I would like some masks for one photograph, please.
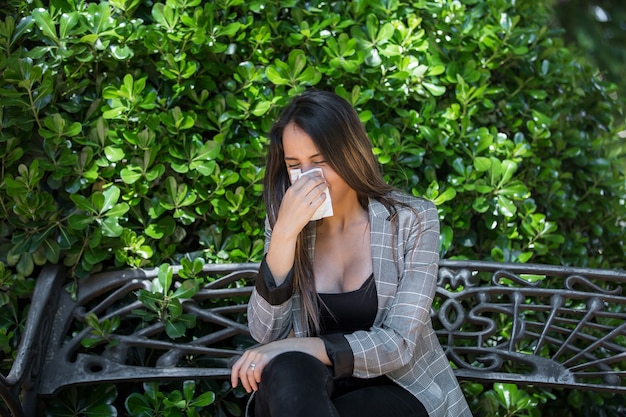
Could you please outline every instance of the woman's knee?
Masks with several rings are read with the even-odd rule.
[[[276,357],[270,361],[263,371],[259,388],[255,395],[256,416],[267,416],[271,415],[284,416],[305,416],[334,415],[330,394],[333,389],[333,381],[331,372],[323,363],[313,356],[299,352],[287,352]],[[324,412],[319,412],[322,408]]]
[[[268,363],[263,371],[261,379],[267,378],[272,379],[273,375],[278,375],[281,379],[293,377],[299,380],[300,378],[314,379],[317,377],[325,378],[330,375],[329,369],[319,360],[313,356],[302,352],[292,351],[283,353],[275,357]]]
[[[328,372],[325,365],[317,358],[306,353],[300,352],[286,352],[277,356],[268,363],[263,371],[263,376],[267,373],[296,374],[296,375],[302,372],[315,372],[324,373]]]

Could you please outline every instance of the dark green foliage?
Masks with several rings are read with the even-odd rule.
[[[116,408],[112,405],[117,395],[117,391],[115,385],[103,385],[96,390],[85,388],[77,388],[68,390],[58,397],[49,408],[46,408],[45,417],[116,417],[118,414]]]
[[[564,37],[570,44],[575,45],[585,52],[599,67],[605,74],[606,78],[616,83],[623,95],[626,90],[626,83],[623,77],[624,69],[626,65],[626,12],[622,1],[618,0],[561,0],[556,2],[555,15],[558,25],[564,28]]]
[[[618,136],[620,108],[612,87],[596,77],[596,70],[564,46],[558,31],[548,26],[549,11],[542,0],[430,1],[359,0],[348,2],[239,0],[146,2],[139,0],[111,0],[98,3],[75,0],[10,1],[0,23],[0,268],[2,317],[0,339],[15,347],[21,319],[17,306],[39,266],[47,262],[66,264],[75,280],[105,268],[149,267],[201,256],[207,262],[257,261],[262,254],[264,209],[260,197],[266,132],[288,98],[310,87],[334,90],[355,104],[366,126],[389,181],[406,191],[432,199],[440,206],[443,256],[619,268],[625,266],[626,250],[623,233],[626,219],[623,145]],[[175,314],[175,306],[154,304],[156,310]],[[180,321],[171,329],[174,335],[190,323]],[[98,337],[106,339],[106,327]]]
[[[295,3],[174,1],[149,7],[141,2],[82,3],[53,1],[47,9],[24,7],[1,23],[2,115],[1,257],[22,276],[32,275],[36,264],[64,262],[79,278],[104,267],[140,267],[172,260],[184,253],[198,252],[209,261],[257,261],[261,253],[263,207],[260,199],[263,149],[267,128],[290,96],[310,86],[334,90],[349,98],[360,111],[390,181],[404,189],[432,199],[440,205],[443,223],[442,253],[453,256],[617,267],[623,265],[623,175],[612,162],[619,152],[613,116],[619,108],[610,96],[610,88],[594,78],[593,69],[576,59],[545,24],[546,7],[530,2],[515,7],[507,2],[416,2],[409,6],[393,2],[320,3],[318,7],[292,7]]]

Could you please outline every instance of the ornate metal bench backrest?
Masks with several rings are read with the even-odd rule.
[[[449,359],[458,367],[456,374],[461,379],[549,385],[563,387],[626,392],[626,297],[621,293],[626,280],[626,272],[525,264],[505,264],[481,262],[442,261],[439,274],[438,311],[432,315]],[[482,286],[478,280],[483,277]]]
[[[539,265],[444,260],[440,262],[439,287],[432,311],[433,324],[459,379],[535,384],[626,392],[626,297],[620,293],[626,280],[626,272]],[[29,404],[29,396],[52,395],[64,387],[80,384],[157,379],[223,378],[229,375],[229,361],[253,342],[248,333],[245,318],[246,305],[258,264],[206,265],[203,272],[210,279],[196,295],[183,303],[183,311],[197,317],[196,326],[184,336],[173,340],[166,335],[165,325],[161,321],[147,322],[141,313],[146,307],[135,296],[139,289],[150,289],[157,270],[138,270],[99,274],[80,281],[76,300],[63,288],[64,278],[61,270],[49,269],[38,284],[40,294],[35,297],[25,336],[39,340],[43,345],[36,347],[33,340],[24,343],[5,386],[31,385],[34,389],[24,392],[23,404]],[[80,343],[92,331],[84,322],[88,313],[95,313],[101,321],[122,317],[122,325],[109,335],[109,342],[87,349]],[[38,350],[46,354],[32,365],[27,364],[27,357]]]

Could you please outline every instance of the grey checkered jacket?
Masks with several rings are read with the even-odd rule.
[[[378,310],[373,327],[366,331],[358,331],[345,335],[354,359],[351,375],[361,378],[368,378],[385,375],[415,395],[423,404],[431,417],[471,417],[471,413],[456,378],[433,330],[430,317],[431,306],[436,289],[439,253],[439,223],[437,210],[434,204],[425,200],[399,194],[395,196],[415,210],[400,206],[397,212],[398,225],[394,229],[388,209],[377,200],[370,200],[369,205],[372,262],[378,298]],[[254,290],[248,308],[249,327],[252,335],[259,342],[266,343],[285,337],[293,330],[296,337],[310,336],[301,326],[301,302],[297,290],[286,301],[273,305]],[[314,231],[308,243],[312,256],[315,240]],[[266,246],[272,233],[267,227],[266,236]]]

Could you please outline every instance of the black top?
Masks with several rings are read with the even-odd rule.
[[[321,335],[341,333],[342,334],[351,333],[358,330],[366,330],[370,329],[374,322],[376,316],[378,305],[374,275],[372,274],[362,285],[359,289],[353,291],[341,293],[320,293],[319,295],[322,301],[320,311],[320,319]]]
[[[330,321],[325,324],[326,328],[318,335],[322,340],[325,346],[327,354],[332,364],[333,373],[336,378],[346,378],[352,376],[354,365],[354,357],[351,346],[344,335],[353,331],[345,331],[345,325],[340,326],[345,333],[340,332],[332,315]],[[269,304],[276,305],[286,302],[293,294],[294,267],[292,267],[284,281],[280,286],[276,286],[275,280],[266,262],[265,255],[260,266],[256,281],[256,290]],[[356,293],[363,291],[365,287],[370,288],[371,293],[367,297],[368,302],[363,303],[364,299],[348,300],[345,305],[370,305],[371,322],[367,326],[361,323],[358,327],[370,328],[375,318],[378,302],[375,281],[372,275],[364,285]],[[345,302],[343,294],[336,294],[341,303]],[[324,297],[329,294],[319,294],[325,304]],[[320,321],[324,322],[323,313],[320,317]],[[352,299],[350,292],[346,297]],[[334,307],[338,304],[330,301]],[[331,294],[329,298],[335,297]]]

